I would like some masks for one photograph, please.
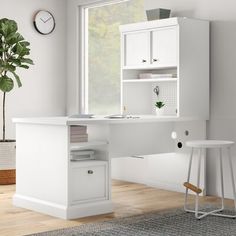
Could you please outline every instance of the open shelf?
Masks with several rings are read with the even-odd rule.
[[[155,115],[155,104],[157,101],[161,101],[165,103],[164,112],[164,116],[178,116],[178,110],[179,110],[177,97],[178,95],[178,82],[169,81],[165,80],[165,82],[154,80],[156,81],[149,81],[149,79],[144,79],[144,82],[127,82],[123,83],[123,105],[125,106],[127,114],[148,115]],[[160,92],[158,96],[154,93],[154,89],[158,86]]]
[[[126,83],[141,83],[156,82],[174,82],[178,80],[178,78],[153,78],[151,79],[124,79],[123,82]]]
[[[70,151],[83,150],[81,149],[91,148],[93,147],[107,145],[108,143],[108,141],[89,141],[89,142],[73,143],[70,144]]]

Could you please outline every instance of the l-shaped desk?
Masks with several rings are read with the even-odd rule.
[[[135,118],[113,119],[101,117],[86,119],[80,119],[64,117],[34,118],[16,118],[12,120],[16,123],[16,192],[13,199],[14,205],[65,219],[71,219],[93,215],[108,213],[113,211],[112,203],[111,184],[112,177],[177,191],[185,191],[181,186],[186,177],[189,150],[185,146],[185,141],[193,139],[206,139],[206,121],[193,118],[161,117],[151,116],[140,116]],[[70,143],[70,128],[73,124],[87,126],[88,134],[88,142]],[[71,152],[76,150],[93,150],[95,154],[95,160],[71,161]],[[201,187],[205,190],[205,183],[204,172],[205,162],[202,162]],[[173,130],[178,134],[175,140],[170,137]]]

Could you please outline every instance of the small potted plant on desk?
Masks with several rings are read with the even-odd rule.
[[[156,115],[159,116],[163,116],[164,114],[164,108],[162,108],[166,105],[161,101],[157,101],[155,104],[156,110]]]
[[[18,31],[18,27],[15,21],[4,18],[5,19],[0,19],[0,89],[2,92],[2,140],[0,140],[0,184],[15,184],[15,140],[6,139],[6,94],[11,91],[14,87],[14,79],[19,88],[22,86],[20,78],[17,74],[16,71],[17,68],[21,68],[28,69],[30,65],[34,64],[32,60],[28,58],[30,51],[29,47],[30,43],[26,41],[23,37]]]

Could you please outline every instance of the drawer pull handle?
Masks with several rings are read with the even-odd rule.
[[[157,62],[159,60],[157,59],[153,59],[153,62]]]
[[[93,174],[94,172],[92,170],[88,170],[88,174]]]
[[[148,61],[144,59],[143,58],[142,62],[145,63]]]

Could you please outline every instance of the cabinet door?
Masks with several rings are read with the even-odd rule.
[[[154,65],[166,67],[177,66],[177,29],[176,27],[172,27],[170,28],[162,28],[152,32],[152,64]]]
[[[150,32],[135,32],[137,33],[133,33],[125,35],[125,39],[124,56],[125,63],[123,64],[126,66],[135,66],[139,67],[144,66],[148,64],[150,64]]]
[[[108,179],[107,163],[103,163],[105,164],[96,165],[92,165],[79,167],[74,167],[72,168],[71,189],[71,196],[72,204],[78,202],[96,201],[108,199]]]

